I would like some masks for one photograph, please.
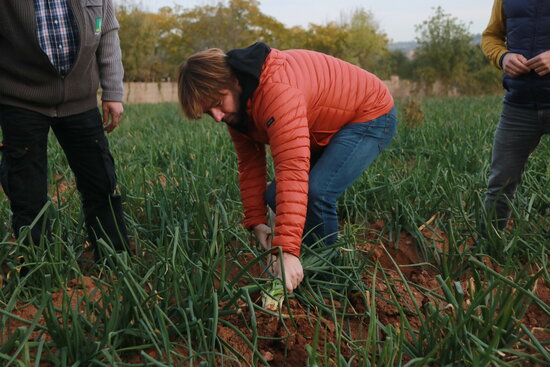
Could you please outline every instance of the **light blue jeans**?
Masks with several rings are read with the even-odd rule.
[[[396,131],[397,123],[395,107],[390,112],[369,122],[348,124],[335,134],[329,143],[317,157],[312,157],[309,176],[308,206],[304,231],[304,243],[310,245],[322,238],[325,245],[329,245],[337,241],[338,231],[338,222],[336,208],[336,201],[340,196],[368,167],[374,160],[389,144]],[[276,213],[276,183],[274,179],[265,191],[265,199],[272,210]]]
[[[499,229],[503,229],[506,225],[511,212],[509,204],[513,199],[529,156],[538,145],[543,135],[550,133],[550,108],[537,110],[520,108],[504,104],[499,124],[494,135],[492,161],[485,200],[485,207],[489,221]]]

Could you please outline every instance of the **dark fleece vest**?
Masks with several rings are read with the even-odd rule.
[[[521,54],[527,59],[534,57],[550,49],[550,0],[503,0],[503,7],[506,20],[506,44],[510,52]],[[512,78],[506,75],[503,76],[503,84],[507,92],[505,96],[505,103],[519,107],[534,109],[539,108],[550,108],[550,74],[541,77],[533,71],[516,78]]]

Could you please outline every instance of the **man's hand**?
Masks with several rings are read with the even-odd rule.
[[[124,111],[123,106],[121,102],[105,101],[102,102],[103,122],[104,130],[109,133],[115,129],[119,125],[122,115]]]
[[[544,76],[550,72],[550,51],[546,51],[526,61],[526,66],[533,70],[540,76]]]
[[[517,77],[523,74],[530,72],[531,68],[525,64],[529,61],[522,55],[514,53],[506,53],[503,59],[502,64],[504,73],[508,75],[513,78]]]
[[[288,293],[292,293],[302,281],[304,276],[303,269],[302,265],[299,258],[289,253],[282,252],[284,253],[276,256],[276,258],[273,263],[272,268],[274,276],[278,278],[282,279],[281,257],[284,263],[285,277],[284,282],[286,286]]]
[[[263,250],[267,250],[271,249],[272,237],[272,231],[270,227],[264,224],[260,224],[258,225],[257,225],[253,228],[253,232],[255,236],[259,242],[261,247]]]

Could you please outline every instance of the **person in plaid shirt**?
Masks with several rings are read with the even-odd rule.
[[[121,198],[116,193],[116,177],[114,163],[105,133],[117,127],[123,113],[123,71],[118,34],[118,23],[115,17],[112,0],[29,0],[29,1],[0,1],[0,123],[3,135],[0,177],[4,192],[10,201],[13,229],[17,237],[24,233],[21,228],[31,225],[49,199],[47,191],[47,144],[49,129],[53,131],[65,153],[69,164],[75,175],[77,188],[80,193],[89,239],[95,245],[98,239],[103,239],[117,250],[125,250],[128,244],[127,232],[123,216]],[[24,237],[23,242],[37,244],[49,238],[47,211]],[[102,90],[102,115],[97,107],[97,91],[100,85]]]

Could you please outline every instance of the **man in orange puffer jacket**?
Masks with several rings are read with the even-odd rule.
[[[224,121],[228,127],[238,156],[239,181],[245,216],[244,225],[254,232],[263,248],[281,247],[283,252],[277,259],[273,267],[275,276],[282,278],[280,261],[284,262],[286,288],[291,293],[303,279],[303,270],[299,257],[303,234],[306,245],[317,241],[328,245],[336,242],[338,229],[336,200],[362,173],[388,145],[396,130],[396,117],[393,99],[386,86],[374,75],[349,63],[321,53],[305,50],[279,51],[259,42],[246,48],[233,50],[225,54],[220,49],[211,49],[193,54],[180,68],[179,81],[179,99],[184,114],[190,119],[199,119],[206,112],[217,122]],[[267,187],[266,144],[269,144],[275,167],[275,178]],[[273,238],[266,218],[267,204],[276,212],[275,231]]]

